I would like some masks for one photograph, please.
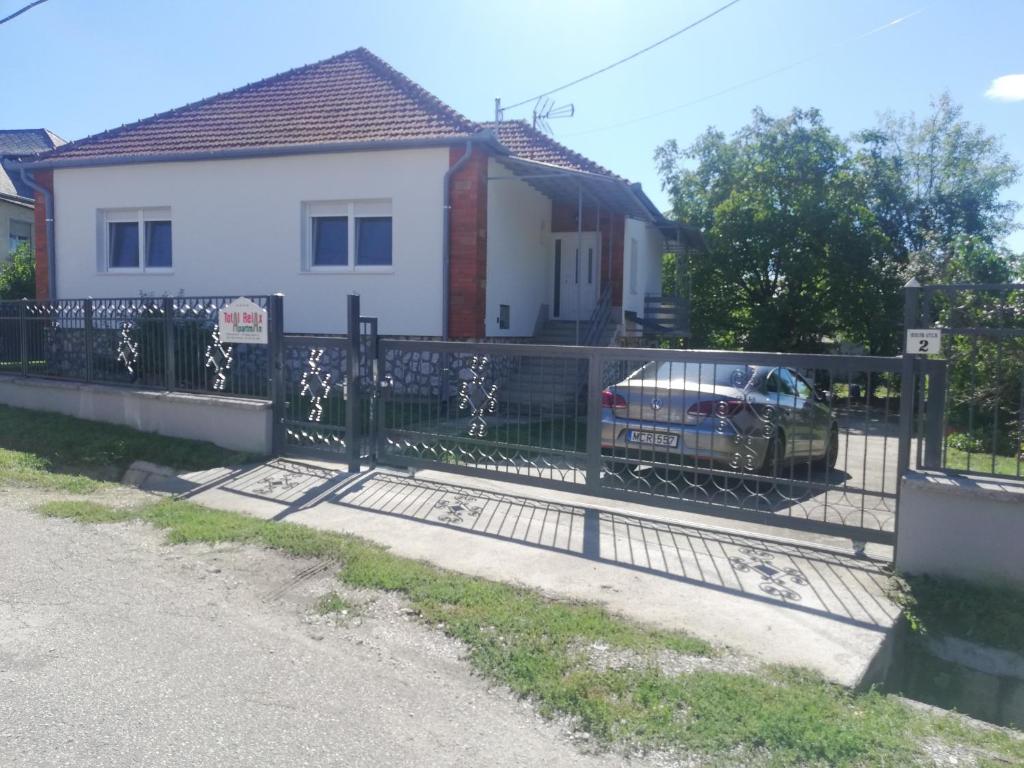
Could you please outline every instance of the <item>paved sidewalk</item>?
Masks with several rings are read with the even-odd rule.
[[[878,561],[854,557],[849,551],[823,545],[821,536],[805,536],[803,541],[775,539],[754,525],[723,527],[708,525],[708,518],[626,505],[613,509],[575,495],[432,471],[419,471],[414,478],[393,470],[375,470],[355,477],[344,474],[340,465],[278,458],[259,466],[236,471],[218,470],[181,476],[177,487],[196,503],[355,534],[391,547],[397,553],[463,572],[523,584],[561,597],[602,602],[614,611],[637,620],[687,631],[764,661],[809,667],[846,686],[860,684],[899,613],[884,595],[886,575]]]

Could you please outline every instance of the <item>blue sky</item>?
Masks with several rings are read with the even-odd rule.
[[[363,45],[473,119],[492,119],[495,96],[510,104],[562,84],[647,45],[718,7],[726,0],[418,0],[298,0],[267,2],[260,0],[52,0],[0,27],[5,64],[0,80],[4,95],[3,127],[48,127],[66,138],[78,138]],[[947,89],[969,117],[1001,137],[1015,160],[1024,164],[1024,101],[995,100],[984,95],[996,77],[1024,73],[1024,1],[1012,0],[743,0],[695,29],[618,68],[556,95],[557,102],[575,104],[576,117],[552,122],[556,138],[642,185],[661,206],[666,204],[652,160],[653,149],[670,137],[686,146],[710,124],[730,133],[746,123],[755,105],[777,116],[796,106],[821,108],[827,123],[843,134],[874,124],[880,111],[925,113],[932,98]],[[23,5],[26,0],[0,0],[0,17]],[[1011,189],[1010,197],[1024,202],[1024,180]],[[1024,251],[1024,230],[1011,238],[1013,248]],[[528,106],[506,116],[529,117]],[[900,23],[874,32],[894,19],[910,16]],[[1016,81],[1003,81],[1013,94]]]

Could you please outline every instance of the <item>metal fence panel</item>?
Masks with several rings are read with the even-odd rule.
[[[233,296],[195,297],[151,297],[8,301],[0,302],[0,373],[175,391],[261,398],[270,397],[270,366],[268,345],[221,343],[217,327],[219,309],[235,300]],[[270,312],[271,296],[252,296],[251,300]]]
[[[945,397],[942,403],[927,396],[926,389],[932,390],[931,373],[921,373],[918,383],[919,414],[916,426],[919,434],[930,430],[931,441],[924,439],[924,450],[918,447],[916,465],[923,468],[941,468],[948,471],[1018,478],[1024,477],[1024,304],[1024,283],[931,285],[920,288],[921,304],[917,327],[942,329],[943,335],[941,354],[945,362]]]

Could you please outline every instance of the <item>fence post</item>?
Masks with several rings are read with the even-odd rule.
[[[348,348],[346,358],[347,367],[346,418],[345,438],[348,457],[348,472],[356,475],[361,469],[360,430],[360,396],[359,392],[361,339],[360,312],[360,298],[358,294],[349,294],[347,301],[348,316],[347,323]]]
[[[169,391],[173,391],[177,386],[176,367],[174,313],[174,301],[172,297],[166,296],[162,299],[164,347],[164,360],[165,388]]]
[[[86,382],[92,382],[94,374],[94,342],[93,338],[94,334],[94,307],[92,297],[85,299],[83,306],[83,313],[85,356],[85,378]]]
[[[272,402],[272,455],[277,456],[284,452],[284,418],[286,405],[285,376],[283,345],[283,294],[278,293],[269,297],[268,314],[268,331],[270,379],[270,391]]]
[[[942,468],[942,452],[944,440],[944,422],[947,379],[947,364],[945,360],[928,361],[928,383],[926,408],[924,467],[928,469],[937,470]]]
[[[590,350],[587,360],[588,372],[586,394],[586,457],[585,461],[586,471],[586,488],[596,493],[600,486],[600,476],[602,464],[601,441],[602,420],[601,379],[601,362],[600,353],[595,350]]]
[[[21,372],[23,376],[28,376],[28,363],[29,359],[27,317],[28,299],[22,299],[18,306],[18,310],[20,345],[20,354]]]
[[[906,331],[915,327],[919,320],[920,284],[913,277],[904,287],[905,306],[904,311],[903,336],[900,341],[904,349],[902,356],[900,392],[900,424],[897,480],[899,484],[910,466],[911,443],[913,436],[915,386],[914,377],[916,357],[908,353],[905,348]]]

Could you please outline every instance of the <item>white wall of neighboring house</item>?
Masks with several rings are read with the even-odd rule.
[[[547,303],[552,279],[553,261],[549,251],[551,247],[551,204],[549,199],[521,180],[492,180],[488,183],[486,320],[485,331],[487,336],[532,336],[541,305]],[[498,319],[501,304],[510,306],[510,326],[508,330],[499,329]],[[491,160],[488,171],[490,177],[506,177],[512,174],[501,165]]]
[[[447,148],[425,149],[59,169],[54,174],[57,261],[57,295],[63,298],[153,295],[224,295],[285,293],[285,330],[303,332],[344,332],[347,293],[360,293],[363,315],[379,316],[381,334],[440,335],[442,331],[442,271],[443,177],[450,164]],[[327,201],[389,201],[393,228],[393,267],[388,270],[331,272],[303,271],[304,203]],[[117,273],[102,270],[100,211],[127,208],[170,208],[172,227],[173,268],[167,273]]]
[[[661,268],[665,244],[663,235],[653,226],[635,219],[626,218],[624,240],[623,311],[635,311],[639,317],[643,315],[645,294],[659,295],[661,291]],[[636,247],[634,256],[634,242]]]

